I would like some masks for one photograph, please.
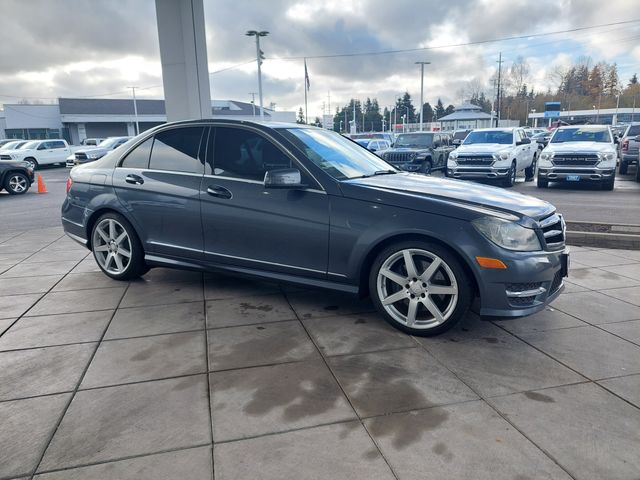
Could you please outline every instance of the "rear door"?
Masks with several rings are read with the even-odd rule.
[[[134,221],[147,253],[156,253],[164,257],[176,257],[190,259],[201,259],[203,255],[203,239],[200,209],[200,187],[204,171],[203,126],[180,126],[159,132],[142,143],[126,156],[114,172],[113,183],[119,199]]]
[[[250,127],[230,126],[211,127],[207,152],[208,161],[212,166],[212,174],[204,176],[201,194],[205,249],[205,258],[214,263],[228,263],[257,269],[290,274],[324,278],[327,272],[329,232],[329,198],[313,178],[305,178],[303,169],[290,154],[263,133]],[[303,174],[303,181],[310,187],[303,189],[266,189],[263,182],[266,170],[298,167]]]

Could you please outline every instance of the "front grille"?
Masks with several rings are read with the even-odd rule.
[[[389,152],[385,154],[385,160],[390,163],[408,163],[412,161],[412,156],[415,154],[408,152]]]
[[[86,153],[76,153],[75,156],[76,159],[79,160],[86,160],[88,158]]]
[[[518,297],[510,298],[509,301],[512,305],[517,306],[527,306],[531,305],[534,301],[536,297],[534,296],[528,296],[526,297]]]
[[[549,173],[562,174],[598,174],[602,172],[594,169],[588,169],[568,168],[555,168]]]
[[[549,250],[558,250],[564,248],[565,240],[565,232],[566,228],[565,223],[561,215],[555,213],[550,216],[544,218],[539,221],[539,225],[544,239],[545,245]]]
[[[489,166],[493,165],[494,161],[493,157],[489,155],[479,155],[465,154],[461,154],[457,157],[457,161],[459,165],[484,166]]]
[[[550,288],[550,294],[552,294],[556,292],[561,286],[563,281],[562,271],[558,270],[555,274]]]
[[[11,160],[11,156],[9,155],[0,155],[0,160]]]
[[[597,154],[556,154],[553,158],[552,162],[554,165],[558,165],[562,166],[566,165],[577,166],[593,166],[598,165],[599,159]]]
[[[529,282],[527,283],[515,283],[505,284],[508,291],[515,292],[521,292],[529,290],[533,290],[537,289],[542,286],[541,282]]]

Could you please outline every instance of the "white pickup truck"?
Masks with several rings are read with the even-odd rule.
[[[447,165],[447,176],[462,179],[499,179],[504,187],[513,187],[518,172],[524,170],[526,182],[534,179],[538,150],[536,144],[532,144],[522,128],[489,128],[474,130],[468,134],[460,146],[449,154]]]
[[[66,141],[62,139],[47,139],[45,140],[34,140],[24,144],[21,148],[13,150],[4,150],[0,152],[0,161],[22,161],[28,164],[35,170],[41,165],[58,164],[64,164],[68,156],[80,148],[68,145]]]

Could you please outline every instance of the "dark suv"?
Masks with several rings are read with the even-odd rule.
[[[550,203],[492,187],[402,172],[359,145],[332,131],[294,124],[270,124],[225,120],[203,120],[162,125],[146,132],[97,161],[72,168],[61,218],[66,234],[91,249],[99,267],[111,278],[126,280],[142,275],[152,266],[207,270],[213,269],[371,296],[375,305],[392,325],[411,334],[432,335],[448,329],[464,315],[474,297],[479,297],[480,315],[521,316],[540,311],[561,292],[568,259],[564,244],[564,223]]]
[[[391,148],[382,153],[381,157],[389,163],[403,170],[408,171],[424,173],[429,173],[434,169],[446,169],[449,153],[455,148],[449,143],[450,135],[434,132],[417,132],[400,134]]]
[[[20,195],[26,193],[34,181],[34,170],[28,163],[15,161],[0,161],[0,190],[5,189],[10,195]]]
[[[640,123],[635,123],[628,126],[619,141],[619,148],[620,150],[619,155],[620,159],[619,170],[619,174],[627,174],[629,165],[638,164],[638,158],[640,151]]]

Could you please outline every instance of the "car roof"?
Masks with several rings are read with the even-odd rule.
[[[610,128],[610,126],[609,125],[601,124],[587,124],[583,125],[564,125],[560,126],[555,130],[561,130],[574,128],[587,129],[597,129]]]
[[[480,131],[480,132],[485,131],[501,131],[505,132],[507,131],[511,132],[515,130],[517,128],[522,128],[520,127],[494,127],[492,128],[488,128],[474,129],[473,132]]]

